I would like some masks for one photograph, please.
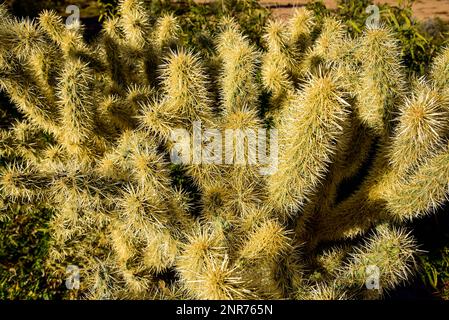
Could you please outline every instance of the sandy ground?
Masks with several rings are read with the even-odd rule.
[[[434,17],[438,17],[449,22],[449,0],[416,0],[412,6],[415,17],[420,20],[423,20]],[[260,3],[270,7],[276,17],[285,18],[285,19],[291,16],[293,9],[292,7],[304,5],[310,1],[308,0],[261,0]],[[397,0],[375,0],[374,3],[386,3],[394,5],[398,5],[399,1]],[[336,8],[336,0],[324,0],[324,2],[328,8]]]

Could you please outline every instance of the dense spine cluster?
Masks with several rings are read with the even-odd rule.
[[[298,9],[289,23],[271,21],[266,28],[265,49],[254,46],[232,18],[224,18],[216,39],[215,57],[204,58],[178,40],[182,31],[174,15],[161,16],[153,26],[140,0],[121,0],[118,17],[107,20],[97,41],[85,43],[81,24],[65,25],[55,12],[43,12],[36,21],[15,19],[0,5],[0,87],[24,117],[0,131],[0,156],[5,164],[0,170],[0,204],[11,209],[18,205],[51,209],[52,240],[48,263],[59,264],[62,270],[74,263],[82,269],[80,297],[98,299],[329,299],[378,298],[414,274],[418,244],[401,223],[433,212],[449,199],[449,57],[447,48],[436,60],[427,78],[408,81],[400,60],[398,44],[393,34],[385,27],[368,28],[360,38],[350,39],[340,21],[326,17],[321,26],[307,9]],[[356,190],[342,200],[337,196],[342,181],[355,176],[364,165],[368,172]],[[172,155],[178,151],[173,140],[174,131],[190,133],[183,146],[191,151],[187,163],[173,163]],[[267,163],[238,160],[261,159],[261,151],[251,141],[264,145],[278,156],[268,173],[262,170]],[[371,290],[366,285],[373,266],[377,270],[379,287]],[[242,155],[235,149],[211,148],[214,142],[216,146],[244,144]],[[207,132],[194,147],[198,128]],[[276,135],[266,136],[271,129]]]

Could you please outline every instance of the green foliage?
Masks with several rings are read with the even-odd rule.
[[[265,23],[269,15],[269,11],[258,4],[257,0],[218,0],[203,4],[198,4],[193,1],[181,2],[180,3],[162,0],[148,0],[144,2],[148,11],[152,13],[152,17],[155,18],[165,13],[172,13],[179,18],[179,22],[183,32],[181,36],[182,42],[189,46],[207,55],[212,54],[214,46],[213,39],[216,35],[221,18],[228,16],[234,17],[250,40],[259,45]]]
[[[259,45],[264,25],[269,15],[269,11],[261,6],[257,0],[218,0],[200,4],[190,0],[185,2],[161,0],[145,0],[143,2],[153,21],[164,14],[171,13],[178,17],[180,25],[183,31],[181,38],[183,42],[209,56],[213,51],[214,44],[212,39],[216,36],[221,17],[229,16],[233,16],[251,40]],[[117,8],[119,0],[97,0],[100,10],[100,21],[104,21],[108,17],[113,17],[119,15]]]
[[[420,257],[421,271],[421,278],[424,283],[440,293],[442,298],[448,300],[449,298],[449,248],[445,247],[438,252],[431,255],[424,255]]]
[[[99,12],[99,21],[103,21],[116,15],[117,14],[117,10],[118,0],[97,0],[97,4]]]
[[[36,209],[18,206],[13,210],[9,210],[6,214],[3,207],[0,215],[5,214],[0,220],[0,299],[50,299],[61,298],[68,295],[62,282],[64,275],[58,268],[47,264],[48,252],[51,234],[47,224],[51,216],[51,212],[37,208]]]
[[[390,27],[395,34],[401,45],[402,57],[403,62],[410,71],[421,76],[427,72],[431,62],[438,52],[447,42],[448,26],[438,19],[435,19],[422,22],[416,20],[413,16],[412,5],[414,0],[407,0],[401,2],[398,6],[394,6],[386,4],[379,4],[380,14],[380,23],[384,24]],[[338,8],[335,12],[331,12],[319,1],[313,2],[306,6],[313,11],[320,20],[325,16],[332,14],[346,24],[351,35],[359,35],[363,32],[367,19],[371,13],[366,11],[367,7],[374,2],[370,0],[340,0],[338,3]]]
[[[431,62],[441,47],[445,42],[446,37],[444,37],[442,33],[448,30],[442,30],[435,34],[429,34],[425,32],[421,23],[413,20],[412,15],[413,13],[411,8],[412,2],[409,2],[404,8],[394,7],[387,7],[382,9],[381,13],[387,21],[388,25],[392,26],[398,37],[401,43],[402,50],[402,54],[405,65],[418,74],[423,75],[427,70]]]

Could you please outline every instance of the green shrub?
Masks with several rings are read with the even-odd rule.
[[[436,253],[431,254],[433,255],[424,255],[420,257],[422,269],[420,273],[421,273],[421,278],[424,283],[434,289],[435,291],[440,292],[440,294],[443,299],[449,300],[449,248],[447,247]]]
[[[0,299],[49,299],[60,298],[68,295],[62,284],[64,276],[63,272],[56,267],[47,264],[48,251],[50,235],[48,225],[51,215],[49,211],[23,207],[19,206],[6,212],[4,208],[0,208]]]
[[[430,20],[423,22],[416,21],[413,17],[412,5],[413,1],[405,0],[398,6],[394,6],[386,4],[378,5],[380,12],[381,18],[380,22],[388,26],[396,35],[401,44],[402,58],[403,62],[411,72],[421,76],[427,72],[430,64],[433,59],[442,47],[447,44],[448,26],[438,19]],[[313,10],[318,17],[322,17],[331,14],[335,16],[342,21],[348,26],[349,32],[353,35],[359,35],[363,32],[367,19],[371,13],[366,12],[367,7],[374,2],[370,0],[338,0],[338,9],[334,12],[327,10],[321,2],[317,1],[307,5],[310,10]]]

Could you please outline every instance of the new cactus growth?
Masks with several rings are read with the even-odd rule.
[[[15,20],[0,6],[0,87],[24,117],[0,131],[0,156],[5,164],[0,170],[0,189],[2,206],[28,205],[52,210],[52,246],[47,263],[79,266],[81,273],[80,297],[108,299],[334,299],[379,298],[414,274],[419,245],[402,223],[433,212],[449,198],[449,71],[448,49],[437,58],[427,78],[409,81],[404,75],[395,36],[386,27],[368,28],[361,37],[350,40],[342,23],[327,17],[319,29],[311,12],[300,8],[289,23],[272,22],[266,27],[265,48],[255,47],[232,18],[223,19],[216,42],[215,55],[204,58],[178,40],[181,31],[175,16],[164,15],[153,25],[139,0],[121,0],[119,17],[107,20],[97,42],[85,43],[81,25],[65,26],[54,12],[43,12],[37,21]],[[336,196],[342,181],[355,176],[370,156],[374,159],[359,187],[343,200]],[[266,151],[273,156],[267,171]],[[184,152],[183,162],[173,156]],[[263,101],[262,93],[271,96]]]

